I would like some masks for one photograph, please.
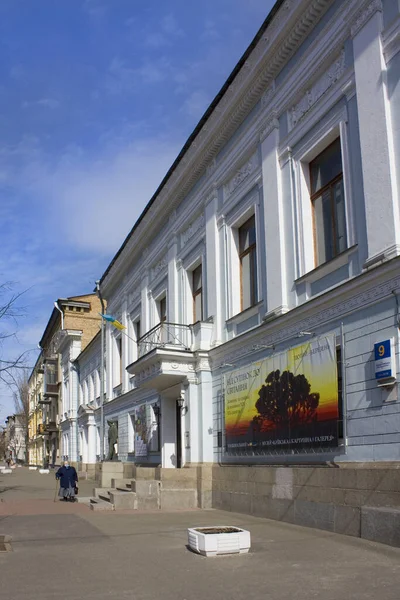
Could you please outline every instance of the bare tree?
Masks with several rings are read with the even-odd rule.
[[[14,405],[16,416],[18,417],[18,421],[20,428],[20,437],[25,441],[25,460],[28,461],[29,426],[28,428],[29,420],[29,370],[23,367],[14,377],[15,383],[15,390],[13,394]]]
[[[6,340],[16,336],[17,318],[24,315],[24,309],[19,305],[19,301],[24,292],[16,293],[12,291],[13,284],[9,282],[0,284],[0,381],[9,385],[16,384],[16,373],[21,369],[25,368],[24,362],[27,355],[26,351],[21,353],[14,357],[8,360],[3,359],[1,352]]]

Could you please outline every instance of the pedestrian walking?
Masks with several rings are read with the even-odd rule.
[[[65,501],[70,501],[74,502],[77,491],[77,486],[78,478],[76,470],[74,467],[70,466],[68,461],[65,461],[62,467],[59,468],[56,474],[56,479],[60,481],[60,485],[59,496]]]

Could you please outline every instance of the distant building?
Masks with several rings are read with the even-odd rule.
[[[45,445],[43,405],[42,403],[43,395],[43,377],[44,373],[43,356],[41,352],[30,375],[28,382],[29,404],[29,410],[28,433],[29,438],[28,447],[28,461],[30,465],[43,466],[43,458],[46,451]]]
[[[67,456],[72,460],[77,461],[77,421],[78,375],[73,361],[99,331],[101,306],[96,294],[86,294],[57,300],[40,342],[41,353],[30,377],[32,393],[32,416],[30,432],[30,447],[35,448],[32,458],[45,464],[58,464]],[[39,450],[41,439],[43,443],[43,450]]]
[[[26,460],[26,434],[25,429],[24,416],[16,414],[7,417],[6,421],[5,436],[6,458],[10,458],[15,463],[24,463]]]

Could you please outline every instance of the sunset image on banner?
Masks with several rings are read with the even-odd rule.
[[[272,449],[297,448],[325,446],[336,446],[338,441],[338,391],[335,334],[312,339],[301,345],[271,356],[260,362],[233,371],[225,376],[225,425],[227,450],[238,452],[267,452]]]

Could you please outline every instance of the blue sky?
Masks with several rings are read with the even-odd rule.
[[[168,0],[0,0],[0,282],[14,281],[14,291],[27,290],[22,301],[26,313],[14,328],[17,334],[0,348],[1,357],[7,360],[21,351],[35,348],[50,315],[55,299],[93,291],[94,281],[100,277],[201,116],[258,30],[273,4],[273,0]],[[0,422],[13,411],[11,392],[3,386],[0,390]],[[36,356],[33,351],[28,364],[33,364]]]

